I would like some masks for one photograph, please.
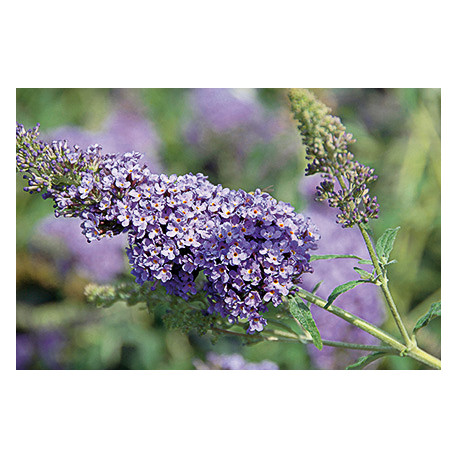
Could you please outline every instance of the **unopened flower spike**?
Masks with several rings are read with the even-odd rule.
[[[336,220],[344,227],[351,227],[357,224],[367,223],[369,219],[378,217],[379,207],[376,197],[370,197],[368,185],[378,178],[374,174],[374,170],[353,160],[354,156],[347,148],[355,141],[350,133],[348,133],[338,117],[330,115],[330,109],[316,99],[310,91],[303,89],[293,89],[288,92],[294,117],[299,123],[299,128],[306,151],[306,158],[310,161],[305,171],[306,176],[321,173],[323,180],[316,190],[316,199],[320,201],[328,200],[329,205],[340,210]]]

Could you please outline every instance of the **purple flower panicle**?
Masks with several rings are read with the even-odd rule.
[[[29,174],[29,192],[43,192],[55,201],[56,215],[76,216],[83,220],[81,226],[88,241],[98,240],[124,232],[128,233],[129,247],[127,251],[133,274],[140,285],[147,281],[163,283],[168,293],[187,298],[196,292],[196,278],[201,271],[205,274],[210,313],[218,313],[233,323],[245,318],[249,324],[247,332],[262,331],[267,322],[262,314],[267,311],[269,302],[275,307],[291,292],[304,272],[311,272],[309,250],[315,249],[318,236],[313,225],[309,219],[295,212],[291,205],[277,200],[259,189],[252,193],[232,190],[211,184],[203,174],[172,175],[154,174],[140,162],[142,155],[135,151],[123,155],[103,154],[98,144],[84,150],[68,148],[65,142],[54,142],[50,145],[37,141],[38,131],[27,131],[21,126],[17,126],[17,167]]]
[[[262,330],[267,322],[261,315],[267,310],[269,301],[276,307],[282,302],[282,298],[288,295],[302,274],[309,271],[309,250],[314,248],[317,238],[311,222],[303,216],[295,213],[291,205],[277,201],[268,194],[258,190],[251,194],[241,190],[235,191],[212,184],[201,174],[195,175],[190,174],[183,176],[150,175],[147,181],[136,186],[125,206],[116,209],[118,221],[129,228],[129,247],[127,251],[134,275],[140,284],[146,281],[159,281],[165,286],[168,293],[186,298],[196,292],[196,277],[202,271],[208,280],[205,285],[210,305],[208,313],[218,313],[233,323],[245,318],[249,323],[248,333]],[[142,194],[137,201],[136,193]]]

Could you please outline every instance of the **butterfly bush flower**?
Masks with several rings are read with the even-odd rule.
[[[306,151],[306,158],[310,161],[306,169],[306,175],[320,174],[323,179],[316,189],[316,199],[320,201],[328,200],[330,206],[341,210],[337,215],[337,221],[344,227],[351,227],[356,224],[367,223],[369,219],[378,217],[379,207],[376,197],[370,197],[368,185],[378,178],[374,174],[374,170],[353,160],[354,156],[348,150],[349,146],[355,141],[351,134],[347,133],[339,118],[329,114],[330,109],[316,99],[309,91],[301,89],[293,89],[289,94],[294,117],[299,123],[299,128]]]
[[[278,365],[273,362],[268,360],[264,360],[258,363],[250,363],[245,360],[242,355],[238,354],[223,355],[211,352],[206,355],[206,362],[196,359],[193,362],[194,366],[199,370],[279,370]]]
[[[307,213],[320,228],[321,242],[316,254],[343,254],[363,257],[367,256],[367,249],[359,232],[355,227],[344,231],[334,223],[336,211],[322,203],[311,200],[307,207]],[[385,317],[383,300],[375,284],[362,284],[334,300],[336,305],[376,325],[381,325]],[[348,281],[355,280],[357,275],[352,268],[355,264],[355,259],[332,259],[313,262],[314,276],[309,278],[304,277],[301,286],[310,292],[319,280],[324,279],[319,288],[317,293],[326,298],[335,287]],[[312,312],[323,339],[338,340],[371,345],[375,345],[379,343],[378,339],[345,321],[317,307],[313,307]],[[343,369],[361,356],[361,351],[325,347],[320,351],[313,346],[308,345],[309,353],[315,366],[321,369]],[[304,197],[313,195],[313,191],[319,182],[319,177],[307,177],[302,181],[300,190]]]
[[[139,284],[149,281],[163,284],[168,293],[186,298],[197,290],[195,280],[201,271],[207,279],[204,287],[210,304],[207,313],[218,313],[232,324],[244,318],[248,323],[248,333],[262,330],[267,323],[262,314],[268,310],[269,303],[276,308],[289,293],[294,294],[294,288],[303,273],[311,271],[309,250],[315,249],[318,236],[309,218],[295,212],[290,204],[276,200],[268,194],[259,190],[252,193],[232,190],[210,183],[203,174],[178,176],[152,173],[141,161],[142,154],[133,152],[118,156],[111,154],[102,155],[100,146],[92,146],[85,150],[70,150],[65,142],[54,142],[50,145],[39,141],[37,129],[27,131],[21,126],[17,127],[17,167],[25,172],[29,180],[28,192],[44,192],[44,197],[54,199],[56,216],[73,216],[82,219],[81,227],[89,242],[127,232],[129,245],[127,252],[134,276]]]
[[[131,201],[126,209],[122,209],[118,219],[124,222],[126,217],[135,213],[150,220],[145,231],[134,224],[130,224],[128,256],[138,283],[159,280],[166,288],[168,293],[187,298],[187,293],[196,290],[195,280],[199,272],[203,272],[209,281],[204,285],[210,302],[209,313],[218,313],[233,323],[245,318],[249,323],[248,333],[261,331],[267,322],[261,315],[268,309],[268,303],[278,307],[284,296],[288,295],[302,273],[310,271],[308,262],[310,258],[308,251],[315,247],[317,238],[310,220],[294,212],[289,204],[278,202],[269,195],[258,190],[251,194],[241,190],[235,191],[212,184],[201,174],[195,175],[190,174],[183,176],[150,175],[140,187],[153,189],[153,202],[160,202],[160,210],[147,210],[138,202]],[[279,217],[285,222],[283,230],[277,230],[276,221]],[[289,275],[280,276],[280,272],[289,271]]]

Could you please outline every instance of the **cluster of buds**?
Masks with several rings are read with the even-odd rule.
[[[16,160],[17,170],[24,173],[23,179],[28,180],[28,185],[23,190],[31,194],[41,193],[44,199],[51,198],[55,201],[56,216],[65,216],[69,217],[80,216],[84,209],[96,203],[100,197],[100,193],[89,184],[96,179],[101,159],[101,147],[94,145],[85,150],[80,148],[76,145],[71,149],[65,141],[55,141],[48,143],[39,140],[39,125],[27,131],[21,123],[16,125]]]
[[[351,227],[356,224],[367,223],[369,219],[378,217],[379,206],[376,198],[369,195],[368,185],[377,179],[373,169],[365,166],[354,160],[354,155],[347,149],[356,140],[348,133],[338,117],[330,115],[330,109],[315,98],[311,92],[303,89],[293,89],[289,93],[294,118],[299,122],[299,128],[306,151],[306,158],[310,161],[305,171],[306,175],[321,173],[323,180],[317,188],[316,197],[319,201],[327,200],[330,206],[340,210],[336,220],[344,227]]]

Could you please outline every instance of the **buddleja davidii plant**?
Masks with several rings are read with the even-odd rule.
[[[142,301],[153,312],[162,306],[168,309],[163,319],[169,327],[189,332],[192,328],[201,334],[209,331],[215,336],[226,334],[243,337],[246,342],[285,340],[344,348],[375,351],[365,362],[381,355],[400,353],[439,368],[439,361],[419,349],[413,341],[407,346],[375,326],[333,305],[332,299],[362,281],[384,282],[380,271],[386,266],[381,261],[373,262],[376,272],[355,282],[338,287],[326,301],[298,287],[300,274],[311,271],[309,262],[314,259],[307,251],[313,249],[318,238],[310,221],[296,214],[289,204],[278,202],[265,192],[232,191],[209,183],[203,175],[168,176],[154,174],[140,162],[140,153],[127,153],[121,156],[102,154],[100,146],[90,147],[86,150],[71,148],[64,142],[43,143],[38,140],[38,128],[27,131],[19,124],[17,130],[17,166],[29,183],[25,190],[54,200],[56,216],[80,217],[84,234],[90,242],[128,231],[130,245],[127,252],[137,284],[131,283],[88,289],[88,298],[95,304],[105,306],[121,301],[131,305]],[[317,157],[313,172],[327,173],[328,179],[321,196],[326,192],[331,204],[342,209],[341,221],[344,226],[359,224],[370,243],[364,226],[366,219],[375,215],[376,202],[368,197],[367,184],[373,172],[352,162],[352,157],[346,150],[350,139],[339,122],[328,116],[325,108],[310,98],[297,99],[298,104],[308,100],[309,107],[301,112],[303,116],[314,115],[314,121],[301,124],[302,130],[307,133],[306,125],[315,128],[312,145]],[[321,338],[310,311],[311,302],[319,306],[379,338],[387,346],[371,346],[346,342],[327,341]],[[342,185],[340,190],[330,189],[334,178]],[[295,331],[291,325],[292,318],[299,324]]]
[[[359,263],[372,265],[373,273],[355,267],[361,278],[338,286],[326,300],[301,289],[298,295],[307,301],[323,308],[373,335],[391,347],[388,351],[379,347],[374,353],[362,358],[349,368],[353,369],[362,367],[377,359],[392,353],[411,357],[432,367],[438,369],[442,366],[439,360],[418,347],[415,336],[418,330],[440,314],[440,302],[433,304],[428,313],[417,322],[412,334],[408,332],[389,289],[388,282],[387,267],[396,260],[389,259],[399,227],[387,230],[377,241],[375,247],[370,237],[369,219],[378,218],[379,208],[376,197],[371,197],[368,185],[377,179],[374,170],[355,161],[349,147],[355,140],[346,130],[340,119],[330,114],[331,110],[315,98],[310,91],[303,89],[293,89],[289,91],[292,112],[299,125],[298,125],[309,163],[306,169],[306,175],[321,174],[323,180],[317,188],[315,197],[319,201],[327,201],[331,207],[339,209],[336,221],[344,228],[358,226],[368,250],[370,260],[359,259]],[[333,301],[340,295],[362,283],[372,282],[381,288],[390,312],[394,319],[402,337],[402,343],[387,333],[333,305]],[[329,256],[311,256],[313,260],[357,256]],[[295,308],[290,311],[298,318]]]

